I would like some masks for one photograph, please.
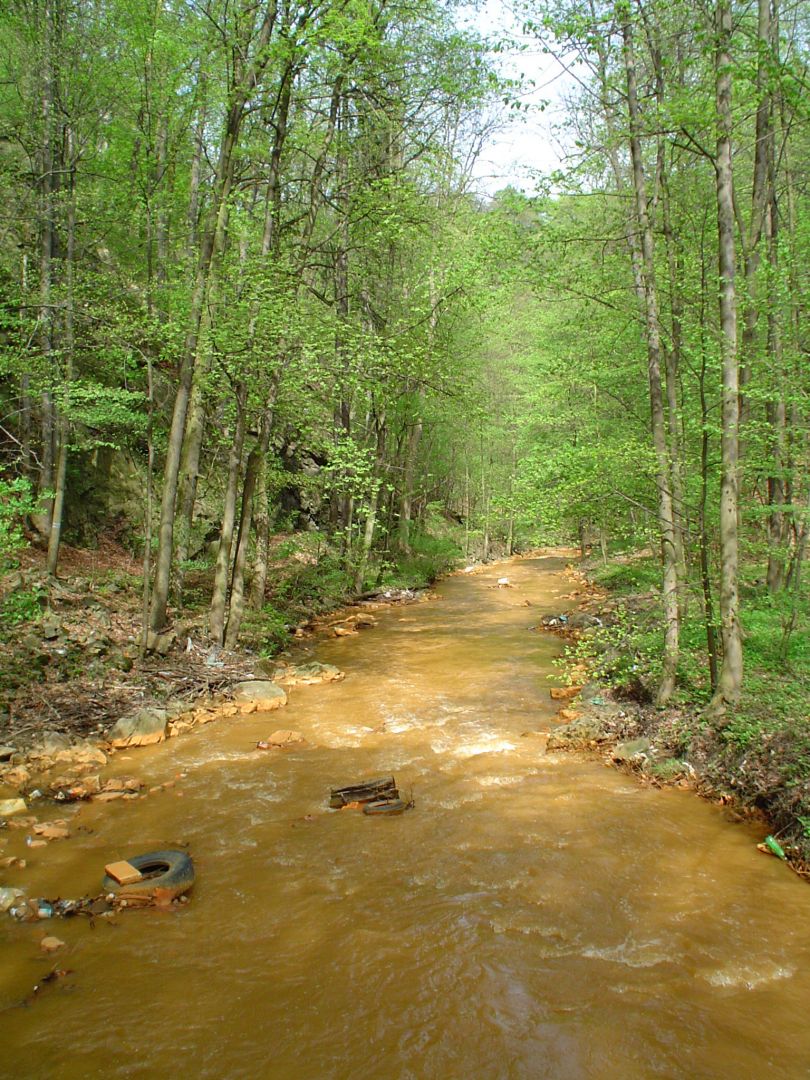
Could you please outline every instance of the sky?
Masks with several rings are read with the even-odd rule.
[[[565,158],[564,134],[554,129],[564,117],[564,96],[576,86],[575,80],[553,57],[543,53],[541,43],[521,32],[521,25],[504,0],[482,0],[461,10],[459,21],[462,26],[472,26],[481,34],[506,34],[517,43],[514,51],[500,56],[502,73],[512,78],[523,77],[528,83],[520,99],[529,109],[505,114],[499,129],[488,138],[473,169],[476,191],[488,196],[509,185],[530,194],[538,189],[540,179],[561,167]]]

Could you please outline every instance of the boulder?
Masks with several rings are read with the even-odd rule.
[[[587,629],[601,627],[603,624],[601,619],[586,612],[577,612],[569,617],[568,624],[571,629]]]
[[[18,789],[21,789],[28,785],[31,779],[31,774],[29,770],[22,766],[17,766],[6,771],[2,776],[3,782]]]
[[[302,734],[291,730],[282,729],[274,732],[265,740],[262,740],[256,744],[258,749],[283,749],[298,744],[302,744],[306,742]]]
[[[177,634],[174,630],[158,633],[150,630],[147,635],[147,650],[158,655],[163,656],[167,655],[177,640]]]
[[[24,799],[17,798],[0,800],[0,817],[10,817],[17,814],[23,813],[28,809]]]
[[[277,684],[294,686],[299,685],[307,685],[337,681],[345,678],[344,673],[334,665],[311,662],[312,663],[291,666],[283,669],[275,675],[274,680]]]
[[[570,686],[568,687],[557,687],[551,688],[550,693],[551,699],[557,701],[567,701],[577,696],[581,692],[582,686]]]
[[[583,716],[566,725],[551,732],[547,742],[547,749],[575,749],[604,741],[607,737],[600,720],[590,716]]]
[[[611,760],[617,763],[630,763],[635,759],[644,758],[649,755],[651,748],[651,744],[649,740],[645,738],[638,738],[618,745],[613,751],[611,755]]]
[[[57,753],[55,757],[55,763],[72,763],[84,765],[106,765],[108,756],[99,748],[91,743],[84,742]]]
[[[168,714],[166,710],[155,708],[147,708],[141,710],[133,716],[120,718],[109,733],[109,740],[113,747],[119,748],[149,745],[165,741],[168,721]]]
[[[17,752],[15,747],[3,745],[0,748],[0,762],[10,761],[13,755]]]
[[[31,748],[28,753],[28,757],[35,759],[47,757],[53,757],[61,751],[68,749],[71,745],[71,740],[67,735],[59,733],[51,733],[45,737],[41,743]]]
[[[233,688],[233,696],[241,711],[270,711],[287,704],[287,695],[275,682],[268,680],[251,680],[236,684]]]

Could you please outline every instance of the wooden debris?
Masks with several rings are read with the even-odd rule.
[[[386,800],[391,801],[399,799],[399,793],[393,776],[366,781],[362,783],[341,788],[331,789],[330,807],[334,809],[341,809],[349,803],[367,803]]]

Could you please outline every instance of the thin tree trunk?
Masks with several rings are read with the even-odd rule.
[[[238,386],[236,393],[237,416],[233,441],[229,455],[228,473],[220,535],[209,620],[210,637],[217,643],[223,644],[230,564],[236,512],[237,493],[242,469],[242,454],[245,434],[247,389],[244,383]]]
[[[244,572],[247,560],[254,494],[263,456],[260,441],[249,454],[244,480],[242,504],[233,571],[225,639],[226,648],[235,649],[237,644],[244,612]]]
[[[728,0],[718,0],[716,11],[717,48],[715,57],[716,71],[716,114],[717,132],[716,169],[722,365],[722,430],[721,449],[722,465],[720,517],[721,569],[720,606],[723,659],[716,692],[709,711],[718,718],[729,704],[735,704],[740,698],[743,674],[742,638],[739,617],[738,572],[738,475],[739,376],[737,346],[737,301],[735,280],[736,258],[734,231],[733,182],[731,136],[732,128],[731,95],[732,91],[730,46],[732,29],[731,9]]]
[[[658,490],[658,510],[663,570],[662,600],[664,611],[665,629],[662,678],[657,695],[657,703],[664,706],[669,700],[674,690],[679,651],[680,620],[678,588],[678,558],[671,486],[671,473],[661,373],[661,349],[658,300],[655,276],[654,241],[652,224],[650,220],[640,137],[641,128],[632,26],[628,18],[623,24],[624,56],[630,126],[630,145],[636,213],[641,235],[642,279],[643,286],[653,442],[656,456],[656,483]]]
[[[53,345],[52,270],[54,247],[54,204],[56,191],[55,174],[54,121],[54,45],[52,0],[45,0],[41,11],[43,52],[42,57],[40,110],[42,121],[42,141],[39,153],[39,229],[40,233],[39,254],[39,340],[45,371],[51,370]],[[54,426],[52,394],[47,390],[41,394],[41,437],[39,493],[52,492],[54,480]],[[32,522],[43,537],[49,536],[52,513],[52,499],[41,500],[41,511],[32,516]]]
[[[47,572],[50,577],[56,577],[63,521],[70,437],[70,424],[67,412],[69,406],[70,390],[74,372],[74,273],[76,228],[75,163],[75,142],[72,129],[68,128],[66,135],[66,148],[69,172],[65,229],[66,238],[64,279],[65,291],[63,334],[64,369],[62,403],[57,422],[58,437],[58,451],[53,508],[47,554]]]
[[[154,388],[152,358],[147,351],[146,358],[147,382],[147,400],[148,404],[146,438],[147,442],[147,464],[144,537],[142,601],[142,628],[139,653],[142,660],[147,652],[149,621],[149,606],[151,583],[151,556],[152,534],[153,495],[154,441],[153,435],[154,423]]]

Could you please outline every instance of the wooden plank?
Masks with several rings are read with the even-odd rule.
[[[393,776],[366,781],[361,783],[340,788],[331,789],[330,807],[338,809],[350,802],[364,803],[382,800],[389,800],[398,799],[399,795]]]

